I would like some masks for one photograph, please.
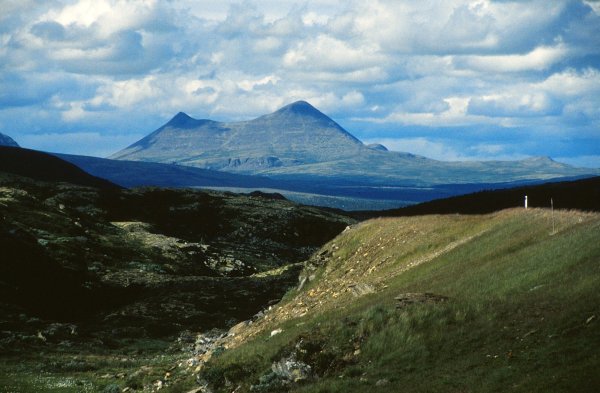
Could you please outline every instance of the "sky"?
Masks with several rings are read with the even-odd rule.
[[[600,167],[600,1],[551,0],[427,0],[313,1],[135,0],[0,0],[0,132],[11,136],[23,147],[55,152],[107,156],[145,136],[182,111],[195,118],[231,121],[252,119],[298,100],[307,100],[361,140],[441,160],[521,159],[530,156],[546,156],[577,166]]]

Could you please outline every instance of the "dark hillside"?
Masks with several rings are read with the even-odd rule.
[[[555,209],[574,209],[586,211],[600,211],[600,177],[593,177],[584,179],[572,181],[547,183],[539,185],[525,186],[508,189],[483,191],[470,194],[431,201],[398,209],[389,210],[381,212],[364,212],[356,213],[356,217],[393,216],[408,216],[430,214],[485,214],[509,208],[524,206],[524,199],[527,194],[529,207],[551,207],[551,198]]]
[[[100,188],[118,188],[118,186],[106,180],[91,175],[86,172],[75,165],[47,153],[17,147],[7,146],[0,146],[0,172],[10,173],[38,180],[53,182],[66,182],[78,185]]]
[[[55,157],[40,153],[14,149],[2,154],[4,164],[0,169],[0,321],[0,349],[4,341],[18,344],[34,332],[17,318],[21,314],[50,321],[74,323],[94,335],[107,335],[112,339],[122,338],[121,332],[134,330],[139,337],[163,337],[187,328],[212,328],[250,317],[272,300],[280,298],[290,286],[297,282],[298,264],[354,221],[333,211],[297,205],[289,201],[263,195],[247,196],[229,193],[151,188],[128,190],[94,178]],[[71,179],[86,186],[55,181]],[[95,183],[111,189],[89,187]],[[24,178],[13,172],[29,174]],[[50,177],[53,181],[34,180]]]

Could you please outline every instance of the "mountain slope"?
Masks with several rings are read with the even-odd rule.
[[[64,154],[54,154],[54,155],[79,167],[88,172],[111,181],[124,187],[154,186],[159,187],[236,187],[259,188],[276,188],[281,186],[281,182],[277,182],[266,177],[254,176],[210,170],[182,165],[165,164],[153,162],[118,160],[107,159],[95,157]]]
[[[0,146],[10,146],[17,147],[19,146],[16,141],[15,141],[10,137],[7,135],[0,133]]]
[[[550,210],[537,209],[513,209],[483,216],[426,216],[370,220],[352,227],[326,245],[309,261],[302,276],[307,279],[300,289],[289,292],[284,301],[262,318],[238,329],[220,344],[230,349],[208,361],[199,375],[217,392],[228,391],[226,385],[236,387],[236,391],[349,392],[379,391],[383,392],[480,391],[551,391],[556,392],[595,391],[600,382],[597,372],[600,360],[597,353],[599,304],[597,262],[600,257],[600,214],[569,211],[555,211],[556,229],[552,230]]]
[[[366,146],[331,119],[306,102],[300,101],[284,107],[273,113],[248,121],[224,123],[208,120],[196,120],[183,113],[179,113],[170,121],[146,137],[112,156],[116,159],[172,163],[241,173],[266,175],[275,178],[296,181],[309,177],[327,182],[332,180],[373,185],[403,185],[424,186],[444,184],[493,183],[600,174],[600,170],[575,168],[568,165],[555,162],[545,157],[536,157],[519,161],[443,162],[407,153],[391,152],[381,146]]]
[[[110,158],[164,162],[171,162],[208,168],[250,172],[272,167],[298,165],[319,162],[329,159],[340,159],[349,158],[363,148],[362,143],[348,133],[336,123],[306,102],[300,101],[284,107],[273,113],[249,121],[222,123],[209,120],[195,120],[183,113],[179,113],[169,122],[151,134],[122,151],[115,154]]]

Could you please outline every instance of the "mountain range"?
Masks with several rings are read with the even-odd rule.
[[[284,107],[273,113],[248,121],[224,123],[208,120],[196,120],[181,112],[159,129],[124,150],[115,154],[110,158],[165,162],[170,162],[212,169],[251,173],[282,167],[294,167],[313,164],[331,160],[350,159],[366,147],[361,142],[328,117],[307,103],[302,101]]]
[[[407,153],[393,152],[378,144],[365,145],[330,118],[306,102],[300,101],[284,107],[275,112],[252,120],[226,123],[209,120],[196,120],[183,113],[178,114],[163,126],[127,148],[113,155],[112,159],[66,154],[54,154],[96,177],[108,180],[122,187],[148,186],[206,188],[236,192],[250,192],[256,190],[281,193],[288,199],[305,204],[332,207],[347,210],[374,210],[391,209],[422,202],[485,190],[502,189],[554,181],[574,180],[600,174],[600,170],[579,168],[556,162],[547,157],[534,157],[518,161],[443,162]],[[18,146],[12,138],[0,134],[0,145]]]
[[[600,174],[599,170],[578,168],[556,162],[547,157],[534,157],[517,161],[443,162],[408,153],[388,151],[383,145],[365,145],[333,120],[305,101],[298,101],[269,114],[248,121],[228,122],[219,122],[206,119],[197,120],[181,112],[160,128],[125,149],[113,154],[110,158],[123,160],[171,163],[238,173],[266,175],[272,178],[295,180],[308,176],[313,178],[343,180],[347,182],[374,185],[403,185],[424,186],[444,184],[494,183]]]

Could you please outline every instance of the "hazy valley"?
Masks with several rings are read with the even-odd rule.
[[[300,100],[271,113],[248,121],[223,123],[205,119],[196,120],[181,112],[164,125],[144,138],[107,159],[62,154],[57,156],[77,165],[93,175],[101,177],[123,186],[197,187],[248,192],[258,189],[278,192],[299,203],[339,208],[346,210],[381,210],[489,189],[509,188],[521,185],[599,175],[599,169],[579,168],[556,162],[547,157],[534,157],[518,161],[483,161],[443,162],[408,153],[389,151],[381,145],[365,145],[333,120],[308,103]]]

